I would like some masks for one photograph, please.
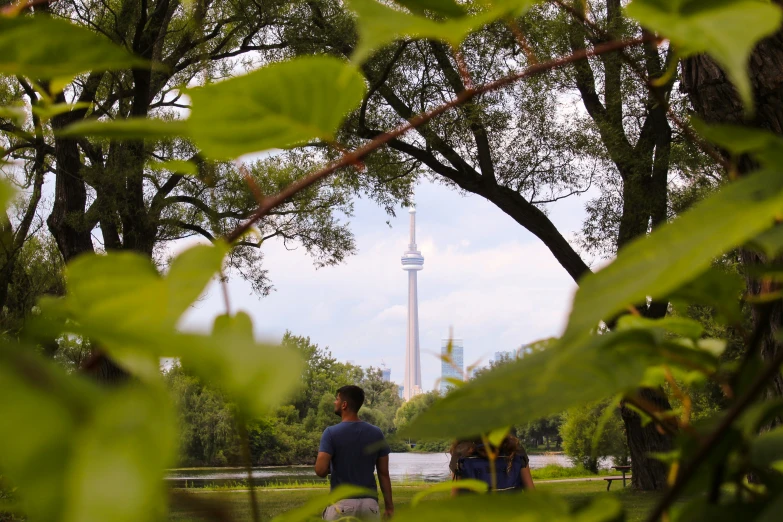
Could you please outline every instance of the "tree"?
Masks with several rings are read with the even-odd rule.
[[[65,285],[62,259],[52,238],[43,232],[27,237],[18,251],[13,254],[13,271],[10,278],[6,282],[4,303],[2,309],[2,327],[4,331],[16,333],[22,326],[25,320],[35,313],[38,300],[44,295],[57,296],[64,294]]]
[[[194,235],[210,242],[249,217],[260,196],[275,193],[312,169],[315,161],[294,151],[242,165],[205,159],[187,137],[153,137],[142,139],[122,134],[70,137],[60,132],[73,124],[101,121],[131,121],[148,118],[165,121],[179,120],[187,107],[182,86],[217,81],[247,67],[280,57],[280,51],[288,44],[276,37],[286,6],[277,2],[202,0],[185,4],[166,0],[139,3],[135,1],[72,0],[32,7],[35,16],[61,17],[86,27],[149,62],[144,66],[85,72],[52,94],[54,103],[74,105],[45,119],[36,110],[45,104],[51,84],[44,80],[32,82],[21,76],[4,76],[0,82],[3,103],[19,103],[28,113],[17,119],[3,115],[0,121],[4,157],[24,161],[26,185],[32,190],[19,217],[5,219],[0,266],[0,305],[4,305],[10,278],[15,272],[17,254],[30,232],[45,175],[54,174],[54,201],[46,222],[64,260],[69,262],[82,253],[116,250],[133,250],[165,263],[167,242]],[[262,268],[260,246],[263,241],[278,237],[290,247],[302,246],[313,256],[316,266],[335,265],[356,250],[351,232],[337,217],[351,214],[350,198],[356,193],[366,193],[391,210],[389,199],[407,201],[410,189],[404,175],[382,187],[357,174],[350,183],[323,183],[299,192],[258,224],[256,232],[240,239],[227,260],[224,275],[237,275],[250,281],[255,291],[264,296],[271,288],[267,272]],[[109,377],[123,374],[103,357],[97,373]]]
[[[197,378],[189,374],[178,364],[167,371],[165,377],[175,403],[180,414],[180,444],[185,466],[222,466],[239,461],[238,455],[239,451],[233,414],[230,406],[221,394],[215,390],[202,384]]]
[[[675,78],[664,73],[675,58],[673,51],[648,42],[636,49],[575,62],[572,68],[483,96],[461,105],[457,112],[444,114],[405,137],[388,141],[388,148],[402,158],[418,161],[424,172],[451,187],[483,196],[539,238],[576,283],[591,270],[546,215],[546,207],[564,198],[581,194],[597,183],[602,195],[588,204],[589,217],[584,226],[581,243],[589,251],[614,252],[666,222],[671,215],[668,199],[670,181],[676,176],[698,184],[713,163],[681,134],[672,132],[666,110],[684,118],[687,109],[682,97],[674,95]],[[357,116],[347,121],[343,142],[359,145],[465,91],[472,83],[499,77],[514,69],[567,48],[576,53],[628,34],[647,35],[636,23],[623,16],[620,0],[591,3],[590,18],[565,3],[557,10],[548,5],[535,8],[518,23],[532,32],[532,45],[523,45],[506,24],[491,25],[467,38],[457,53],[438,41],[404,40],[378,53],[362,67],[371,87]],[[333,1],[308,2],[307,10],[285,37],[296,53],[327,52],[350,57],[356,44],[350,19]],[[631,409],[623,409],[634,456],[634,487],[647,490],[663,489],[667,481],[664,467],[646,455],[671,449],[670,437],[644,425]],[[671,408],[662,389],[640,389],[640,397],[659,408]],[[665,302],[640,303],[636,308],[649,317],[663,317],[668,309]],[[562,99],[578,94],[589,118],[566,106]],[[557,116],[568,111],[568,118]]]
[[[566,454],[575,465],[581,465],[586,469],[594,473],[598,473],[600,460],[605,457],[613,457],[617,465],[626,464],[629,455],[622,420],[618,411],[612,412],[610,418],[605,420],[602,418],[609,403],[605,401],[600,403],[585,406],[568,410],[564,415],[564,419],[560,431],[563,442],[563,447]]]
[[[555,447],[559,447],[561,442],[560,430],[564,420],[563,414],[555,414],[550,416],[526,423],[516,429],[518,436],[524,440],[533,442],[537,446],[541,443],[545,444],[548,450],[552,442],[555,442]]]

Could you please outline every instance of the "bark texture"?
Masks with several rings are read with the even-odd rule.
[[[630,452],[632,468],[631,484],[633,488],[648,491],[660,490],[665,488],[668,468],[666,464],[648,455],[652,452],[669,452],[672,448],[672,442],[671,437],[661,433],[653,422],[643,426],[639,415],[634,411],[623,405],[621,409],[621,415],[625,424],[627,441]],[[669,410],[671,407],[663,390],[659,388],[642,388],[637,391],[637,396],[648,404],[659,410]]]

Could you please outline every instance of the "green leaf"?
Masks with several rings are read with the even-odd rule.
[[[708,269],[715,258],[771,226],[775,217],[783,211],[783,175],[773,170],[763,170],[729,185],[680,216],[672,223],[662,226],[647,237],[638,239],[621,250],[615,261],[599,272],[589,274],[580,281],[564,339],[574,339],[583,335],[603,320],[625,310],[628,306],[645,301],[646,297],[664,298]]]
[[[166,277],[161,276],[148,258],[140,254],[127,252],[81,256],[66,268],[67,296],[56,304],[60,311],[72,320],[71,330],[98,340],[117,362],[133,373],[143,376],[152,377],[158,374],[158,358],[167,354],[162,352],[168,339],[176,333],[176,324],[180,317],[201,294],[220,268],[228,248],[221,243],[214,246],[196,246],[185,251],[173,261]]]
[[[276,406],[300,385],[299,379],[303,363],[295,349],[273,345],[259,344],[254,339],[252,322],[248,315],[240,312],[235,316],[222,315],[216,318],[212,336],[187,336],[177,343],[175,355],[179,356],[184,367],[191,369],[207,380],[218,383],[220,387],[232,396],[242,414],[250,419],[268,413],[270,408]]]
[[[740,305],[740,298],[747,287],[741,275],[712,267],[689,282],[681,286],[669,294],[668,299],[674,301],[680,300],[689,303],[709,306],[715,309],[718,314],[734,325],[742,322],[742,315]]]
[[[666,360],[656,347],[657,340],[654,334],[645,330],[627,330],[586,338],[572,346],[557,346],[498,367],[455,390],[418,416],[402,431],[401,436],[417,438],[472,437],[504,426],[515,425],[563,411],[573,406],[603,399],[621,392],[634,389],[642,382],[649,366]]]
[[[516,0],[489,2],[474,16],[459,16],[455,9],[450,18],[438,20],[404,11],[381,3],[375,0],[348,0],[347,6],[358,15],[358,24],[359,42],[352,57],[355,62],[360,63],[364,61],[376,50],[398,39],[405,38],[414,38],[442,40],[457,48],[468,34],[491,22],[508,15],[520,16],[539,0]],[[452,11],[444,2],[413,0],[398,2],[409,8],[412,13],[420,13],[425,10],[433,11],[440,10],[440,14],[448,14],[443,10]]]
[[[667,332],[687,338],[692,339],[698,339],[702,334],[704,330],[703,326],[697,321],[683,317],[673,316],[669,316],[659,319],[653,319],[632,315],[622,316],[618,321],[617,328],[619,330],[651,328],[658,328]]]
[[[24,123],[27,118],[27,113],[25,107],[21,106],[0,106],[0,118],[11,120],[16,126],[21,127]]]
[[[310,520],[317,515],[320,516],[324,509],[329,506],[334,504],[340,500],[348,498],[353,498],[370,493],[368,489],[349,485],[341,485],[329,494],[315,498],[309,501],[303,506],[287,512],[274,518],[272,522],[300,522]]]
[[[165,170],[168,171],[192,176],[196,176],[198,173],[198,169],[197,165],[189,161],[181,160],[168,160],[170,161],[156,162],[152,162],[149,167],[156,171],[161,171]]]
[[[764,469],[770,465],[773,461],[783,460],[783,428],[779,427],[770,431],[762,433],[752,442],[750,452],[750,459],[752,464],[760,469]]]
[[[75,110],[86,109],[90,108],[92,104],[87,102],[80,102],[72,104],[65,103],[53,104],[49,105],[37,104],[32,106],[32,112],[38,116],[41,120],[43,122],[47,121],[57,115],[70,112]]]
[[[89,71],[115,70],[141,66],[149,67],[148,63],[136,57],[96,33],[65,21],[37,14],[36,16],[0,17],[0,48],[4,50],[0,56],[0,73],[10,75],[24,75],[35,79],[44,78],[66,77]]]
[[[778,256],[783,250],[783,226],[778,225],[760,234],[751,240],[749,244],[751,248],[755,247],[760,250],[770,260]]]
[[[708,140],[736,156],[749,153],[757,153],[772,149],[779,148],[783,141],[779,136],[767,131],[745,126],[726,124],[708,124],[696,117],[691,117],[691,124],[698,133]]]
[[[421,15],[427,12],[438,14],[447,17],[457,17],[466,15],[466,10],[462,5],[458,4],[453,0],[394,0],[397,4],[401,5],[414,13]]]
[[[486,493],[489,488],[487,483],[483,481],[475,479],[463,479],[463,480],[448,482],[442,482],[417,493],[413,496],[410,503],[411,507],[415,507],[426,497],[436,493],[445,492],[450,492],[454,489],[462,489],[472,491],[478,493]]]
[[[0,180],[0,209],[4,210],[8,208],[9,204],[13,199],[16,194],[15,189],[5,180]]]
[[[679,54],[684,57],[706,53],[717,61],[735,86],[745,106],[750,109],[753,104],[751,84],[748,75],[748,63],[750,55],[757,42],[777,31],[781,23],[781,9],[767,1],[749,0],[634,0],[627,8],[628,14],[646,27],[668,38]]]
[[[506,437],[509,433],[511,428],[510,426],[505,426],[491,431],[487,436],[487,439],[492,446],[499,448]]]
[[[17,488],[22,509],[29,519],[61,522],[116,520],[120,522],[137,522],[159,520],[165,509],[165,489],[161,486],[166,468],[172,465],[176,452],[175,416],[165,387],[129,385],[114,389],[101,388],[85,380],[71,376],[36,356],[31,349],[21,350],[7,346],[0,347],[0,392],[4,398],[0,403],[0,415],[5,425],[14,428],[0,430],[0,468]]]
[[[69,481],[65,489],[70,506],[64,511],[65,519],[83,522],[101,522],[108,519],[119,522],[136,522],[144,520],[157,520],[165,512],[166,490],[160,486],[167,468],[175,463],[177,434],[176,419],[166,388],[158,386],[132,386],[113,392],[105,393],[87,424],[76,430]]]
[[[110,139],[158,139],[176,136],[187,136],[188,128],[185,121],[168,121],[150,118],[131,118],[109,121],[89,120],[75,123],[59,131],[57,135],[63,137],[79,137],[86,136]]]
[[[246,75],[188,91],[192,101],[192,114],[188,122],[191,135],[206,156],[218,159],[230,159],[244,154],[276,148],[285,148],[313,140],[333,140],[344,118],[359,105],[366,89],[363,77],[355,67],[332,57],[319,56],[299,58],[267,66]]]

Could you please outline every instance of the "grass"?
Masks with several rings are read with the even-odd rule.
[[[558,479],[565,478],[584,478],[599,477],[614,475],[618,474],[612,470],[601,469],[597,475],[587,470],[583,466],[565,467],[555,464],[551,464],[541,468],[531,469],[531,474],[534,480]]]
[[[600,495],[612,495],[619,499],[626,511],[628,522],[642,521],[659,497],[657,493],[642,493],[620,488],[609,492],[605,492],[605,481],[587,481],[544,483],[537,485],[537,489],[562,495],[573,507],[579,507],[587,503],[593,498]],[[258,503],[263,520],[267,521],[282,513],[300,506],[309,500],[324,495],[325,491],[317,489],[298,489],[278,490],[261,488],[257,491]],[[234,515],[233,521],[251,521],[250,505],[247,492],[239,491],[207,491],[200,489],[189,491],[198,498],[219,503]],[[427,488],[423,486],[398,487],[395,483],[394,489],[395,507],[402,507],[410,503],[411,498],[418,492]],[[198,508],[190,507],[181,507],[172,510],[169,522],[193,522],[200,520]],[[447,494],[433,494],[432,499],[445,498]]]

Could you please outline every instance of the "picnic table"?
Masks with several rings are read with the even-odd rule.
[[[626,487],[626,473],[630,472],[632,466],[613,466],[614,469],[622,473],[622,478],[618,477],[608,477],[603,479],[607,482],[607,490],[608,492],[613,481],[619,480],[623,480],[623,487]]]

